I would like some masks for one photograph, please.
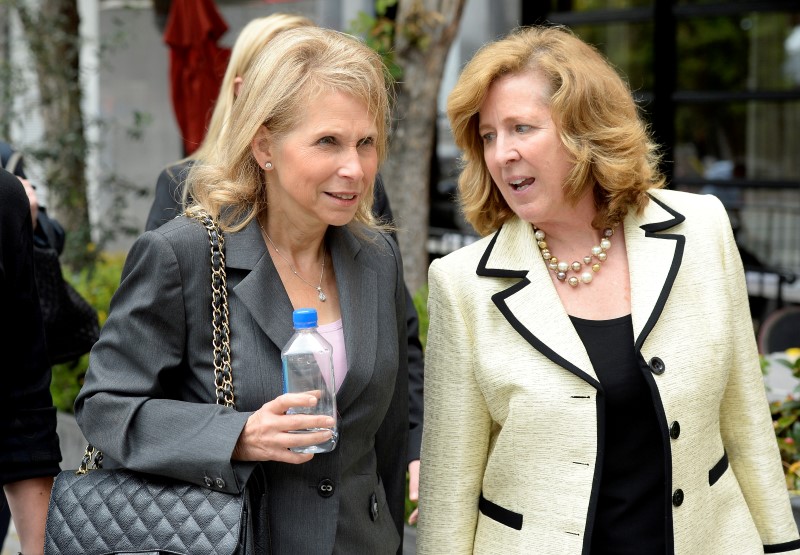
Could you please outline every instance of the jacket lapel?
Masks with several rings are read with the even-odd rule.
[[[348,372],[337,394],[338,411],[343,412],[353,402],[371,380],[377,356],[378,320],[378,302],[377,275],[374,270],[360,263],[358,257],[361,246],[358,240],[347,227],[330,227],[329,232],[330,239],[329,244],[333,259],[343,323],[348,366]]]
[[[652,196],[642,214],[629,213],[624,222],[626,247],[630,276],[632,318],[636,349],[640,350],[645,340],[657,322],[669,295],[682,261],[685,239],[685,235],[665,232],[684,221],[685,217],[668,206],[656,197],[657,191]]]
[[[599,383],[582,342],[559,299],[547,267],[538,250],[531,225],[515,217],[501,227],[486,249],[477,269],[477,275],[498,278],[515,278],[510,286],[492,296],[492,300],[514,329],[531,345],[549,359],[597,388]],[[651,199],[642,214],[630,213],[623,222],[630,275],[632,314],[636,348],[640,349],[662,312],[681,264],[685,239],[684,235],[664,232],[684,221],[684,217],[651,194]]]
[[[561,302],[536,244],[532,226],[517,217],[503,225],[487,248],[477,270],[478,275],[499,278],[518,278],[518,282],[492,296],[492,300],[514,329],[531,345],[545,356],[595,387],[600,386],[585,349]]]
[[[253,220],[242,231],[225,236],[226,264],[228,268],[234,268],[248,271],[247,275],[233,288],[233,292],[242,302],[261,329],[280,351],[293,335],[292,320],[293,308],[270,256],[267,255],[266,247],[257,222]]]
[[[376,360],[378,327],[377,314],[377,276],[374,271],[358,262],[357,257],[361,247],[360,243],[346,227],[330,227],[327,239],[333,261],[342,316],[348,365],[348,372],[337,394],[338,408],[341,413],[352,402],[370,381]],[[245,306],[257,324],[278,349],[282,349],[293,335],[291,320],[293,307],[265,245],[257,223],[253,221],[241,231],[225,236],[226,267],[249,271],[242,281],[233,287],[233,293]]]

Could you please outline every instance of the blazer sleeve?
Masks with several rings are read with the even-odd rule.
[[[744,270],[724,208],[717,202],[717,216],[721,240],[722,268],[729,284],[728,303],[730,312],[731,354],[729,378],[721,404],[720,421],[722,437],[731,467],[739,483],[767,553],[800,553],[800,541],[790,505],[779,452],[766,396],[750,315]]]
[[[409,407],[408,462],[419,460],[422,436],[423,420],[423,403],[424,381],[423,351],[419,336],[419,318],[410,291],[404,286],[406,301],[407,354],[408,362]],[[383,223],[394,225],[394,218],[390,203],[380,174],[377,174],[373,192],[374,199],[372,211],[377,220]],[[396,234],[392,232],[391,237],[397,242]]]
[[[197,375],[187,364],[185,352],[187,331],[184,280],[205,279],[205,272],[189,272],[179,264],[173,245],[160,232],[146,232],[134,243],[125,264],[120,285],[112,300],[109,316],[91,353],[85,384],[78,395],[75,406],[77,420],[86,438],[109,458],[129,469],[170,477],[232,493],[242,490],[253,465],[233,463],[230,457],[249,414],[214,404],[213,393],[207,393],[209,398],[199,398],[205,384],[202,380],[212,380],[212,375]],[[186,401],[188,382],[198,383],[192,402]],[[198,257],[208,252],[197,244]],[[210,335],[210,309],[207,323]]]
[[[448,273],[444,263],[438,260],[431,264],[429,272],[429,296],[428,307],[430,320],[426,356],[425,410],[426,418],[423,433],[420,481],[420,518],[418,534],[418,554],[471,554],[478,517],[478,504],[487,457],[492,420],[477,379],[473,356],[475,339],[470,328],[470,317],[464,305],[469,296],[460,294],[463,287],[454,275]]]

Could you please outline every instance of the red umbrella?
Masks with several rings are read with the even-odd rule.
[[[217,46],[217,41],[229,27],[217,10],[213,0],[173,0],[163,40],[170,48],[170,79],[172,103],[184,143],[184,154],[188,156],[197,148],[204,138],[209,118],[214,105],[230,54],[230,49]]]

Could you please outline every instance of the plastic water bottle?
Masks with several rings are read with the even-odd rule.
[[[281,352],[283,375],[284,393],[305,393],[317,397],[317,404],[313,407],[291,407],[286,414],[326,415],[335,419],[331,439],[320,444],[291,448],[292,451],[300,453],[322,453],[332,451],[336,446],[338,439],[338,428],[332,351],[332,347],[317,331],[317,311],[312,308],[302,308],[293,311],[293,325],[295,333]],[[311,433],[326,430],[330,428],[311,428],[292,431],[292,433]]]

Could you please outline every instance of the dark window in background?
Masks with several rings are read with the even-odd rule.
[[[602,25],[576,25],[571,27],[574,32],[584,40],[593,45],[609,59],[621,75],[629,84],[635,96],[640,99],[650,98],[654,85],[652,72],[654,51],[653,44],[653,26],[651,20],[642,22],[632,22],[610,23]]]
[[[800,10],[796,1],[726,2],[707,0],[551,0],[548,10],[523,10],[523,24],[546,21],[567,25],[579,36],[603,52],[627,80],[667,157],[666,170],[673,186],[698,185],[697,179],[728,180],[768,180],[776,187],[800,188],[800,155],[794,155],[800,145]]]

